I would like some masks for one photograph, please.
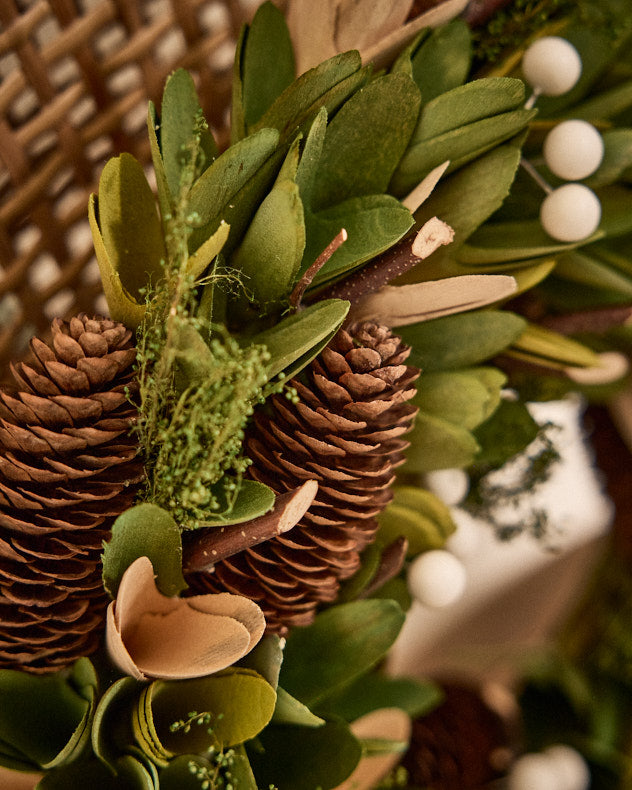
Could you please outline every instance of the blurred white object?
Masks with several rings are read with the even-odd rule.
[[[559,790],[588,790],[591,778],[588,766],[582,755],[573,748],[564,744],[557,744],[546,749],[543,754],[554,762],[555,770],[560,782]]]
[[[449,552],[442,550],[431,550],[418,555],[411,564],[408,573],[408,587],[411,594],[420,604],[435,608],[442,608],[450,606],[460,599],[465,590],[467,579],[465,568],[458,558]]]
[[[480,548],[484,533],[487,529],[485,524],[472,516],[469,512],[461,508],[453,507],[451,510],[451,515],[456,527],[456,531],[446,540],[445,549],[460,558],[465,558],[471,556]]]
[[[563,790],[559,783],[552,760],[544,754],[536,753],[528,753],[519,758],[511,768],[508,778],[508,790]]]
[[[424,677],[436,675],[464,674],[486,680],[510,680],[518,662],[524,659],[527,650],[543,645],[578,601],[588,576],[598,561],[611,520],[612,505],[603,492],[586,446],[581,428],[582,400],[575,396],[561,401],[533,404],[529,410],[540,424],[551,422],[557,427],[549,433],[561,458],[552,465],[550,478],[532,492],[526,492],[512,507],[515,520],[535,509],[545,510],[549,519],[550,538],[538,541],[528,534],[522,534],[508,541],[498,541],[491,526],[481,522],[480,545],[476,551],[461,558],[467,574],[467,588],[462,598],[448,609],[436,610],[413,603],[402,631],[391,653],[388,666],[393,673]],[[502,474],[512,475],[511,465]]]
[[[455,468],[438,470],[427,473],[424,477],[424,481],[425,487],[433,493],[449,506],[459,505],[467,495],[469,488],[469,478],[466,472],[461,469]]]

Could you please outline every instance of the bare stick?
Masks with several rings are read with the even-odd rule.
[[[403,274],[427,257],[440,246],[451,242],[454,234],[450,227],[434,216],[425,223],[416,235],[409,235],[370,262],[355,274],[318,292],[316,299],[333,298],[345,299],[353,303],[365,296],[378,290],[395,278]]]
[[[330,259],[335,252],[347,240],[347,231],[343,228],[304,273],[294,288],[290,296],[289,302],[293,312],[298,310],[304,293],[320,270]]]
[[[273,510],[255,519],[226,527],[213,527],[187,534],[193,535],[186,548],[185,571],[192,572],[210,570],[215,563],[290,530],[298,523],[313,502],[318,488],[317,480],[309,480],[299,487],[289,492],[277,496]]]

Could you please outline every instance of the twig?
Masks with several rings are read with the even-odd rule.
[[[304,293],[320,270],[330,259],[337,250],[347,239],[347,231],[343,228],[310,266],[305,272],[295,286],[289,298],[290,305],[293,312],[298,310]]]
[[[426,258],[440,246],[451,242],[453,238],[453,230],[438,218],[434,217],[427,221],[415,236],[409,235],[366,265],[358,272],[318,292],[313,301],[329,298],[345,299],[353,303],[365,296],[378,290],[395,278],[405,273]]]
[[[225,527],[215,527],[184,534],[193,536],[187,544],[184,567],[187,572],[208,571],[217,562],[277,536],[292,529],[300,520],[313,502],[318,486],[316,480],[309,480],[299,487],[289,492],[277,496],[273,510],[259,517],[246,522]]]

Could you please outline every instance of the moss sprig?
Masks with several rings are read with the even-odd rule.
[[[196,150],[185,152],[179,194],[171,214],[163,217],[167,257],[163,267],[163,278],[146,292],[146,315],[137,337],[137,366],[139,386],[139,415],[135,429],[145,461],[146,481],[143,498],[168,510],[183,528],[196,527],[210,513],[229,512],[237,494],[241,478],[249,462],[242,454],[244,429],[255,404],[264,400],[269,355],[264,346],[251,344],[242,348],[228,332],[198,315],[197,293],[200,283],[188,271],[189,239],[199,219],[188,211],[190,193],[203,162]],[[203,367],[199,367],[195,352],[185,346],[192,337],[203,346]],[[214,269],[204,277],[204,284],[220,282],[231,275]],[[192,145],[193,149],[200,146],[199,133]],[[188,353],[189,365],[182,364]]]

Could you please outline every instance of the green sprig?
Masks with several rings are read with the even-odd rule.
[[[204,124],[201,118],[198,130],[183,161],[179,194],[171,213],[163,217],[167,255],[161,280],[146,293],[147,309],[138,337],[139,414],[136,430],[144,457],[147,476],[144,499],[167,509],[183,528],[196,527],[207,514],[230,511],[238,492],[241,478],[250,461],[242,456],[244,428],[255,404],[264,399],[264,387],[268,380],[267,363],[270,357],[264,346],[252,344],[243,348],[224,330],[213,327],[208,320],[196,315],[197,290],[202,281],[191,274],[189,265],[189,241],[197,223],[197,217],[189,211],[189,195],[204,161],[198,152]],[[220,283],[230,275],[214,270],[204,277],[203,283]],[[186,348],[191,340],[198,342],[200,349]]]

